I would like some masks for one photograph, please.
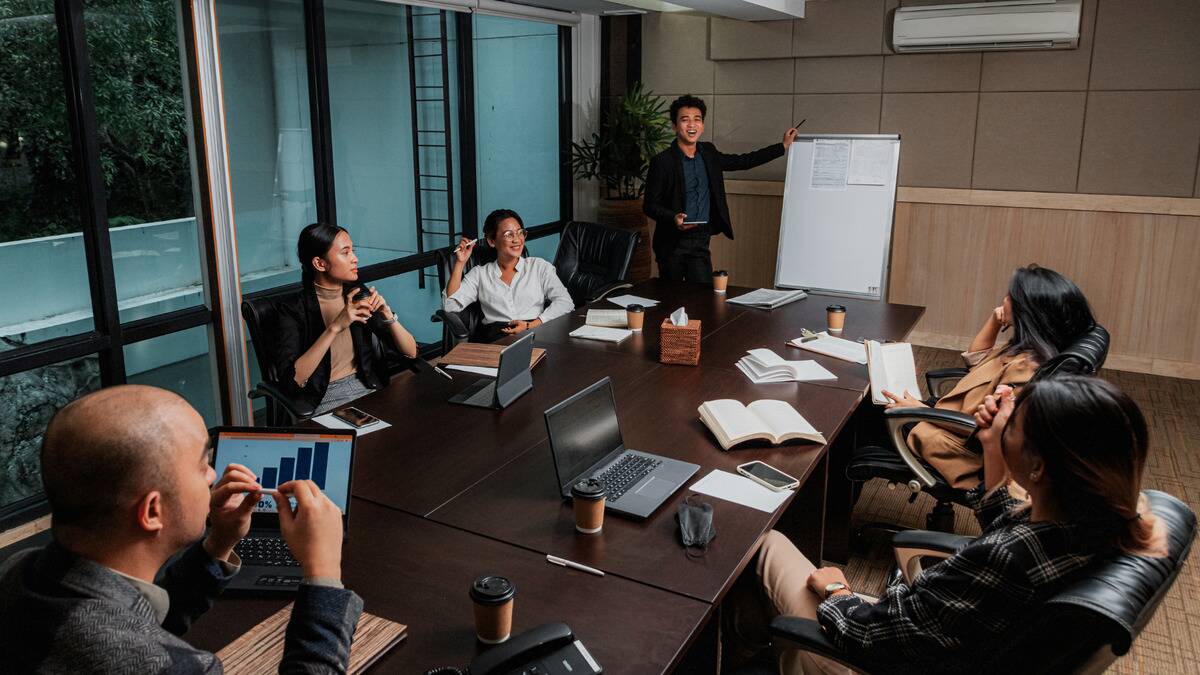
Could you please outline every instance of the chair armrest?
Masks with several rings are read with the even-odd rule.
[[[971,433],[975,432],[976,424],[973,416],[963,413],[930,407],[888,408],[884,413],[894,448],[925,488],[933,487],[938,482],[930,472],[912,453],[907,446],[904,431],[908,424],[926,421],[945,426],[959,427]]]
[[[313,416],[315,408],[304,402],[296,400],[286,395],[278,385],[269,382],[263,381],[248,393],[250,399],[263,398],[268,398],[276,402],[284,408],[295,421],[307,420]]]
[[[436,322],[441,321],[445,323],[449,329],[452,336],[457,340],[464,340],[469,338],[469,332],[466,326],[456,312],[452,312],[441,309],[435,311],[432,320]]]
[[[942,560],[951,556],[972,540],[972,537],[942,532],[919,530],[904,530],[894,535],[892,543],[897,564],[906,584],[910,584],[923,570],[925,560],[930,559]]]
[[[633,283],[622,281],[616,281],[605,286],[598,290],[591,297],[586,300],[587,303],[596,302],[604,298],[610,293],[616,290],[628,288],[632,287]]]
[[[768,630],[775,640],[785,642],[787,646],[834,660],[856,672],[865,672],[858,666],[848,661],[845,654],[829,641],[817,621],[795,616],[777,616],[771,622]]]
[[[969,372],[967,368],[958,367],[930,370],[925,373],[927,388],[930,396],[936,399],[944,395],[948,391],[947,384],[950,388]]]

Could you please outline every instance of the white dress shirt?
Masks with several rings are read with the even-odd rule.
[[[574,307],[574,303],[551,263],[541,258],[531,257],[518,259],[515,273],[509,285],[501,280],[501,269],[496,262],[474,267],[465,274],[458,291],[443,300],[443,310],[457,312],[478,300],[481,304],[484,320],[489,323],[539,319],[544,323],[570,312]]]

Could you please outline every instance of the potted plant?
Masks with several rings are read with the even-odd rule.
[[[674,137],[667,115],[666,102],[644,89],[641,83],[635,83],[602,120],[599,131],[581,142],[572,144],[572,171],[575,179],[598,179],[602,190],[598,219],[604,224],[639,231],[642,239],[632,261],[629,276],[634,281],[650,278],[650,239],[649,222],[642,213],[644,185],[650,159],[664,149]]]

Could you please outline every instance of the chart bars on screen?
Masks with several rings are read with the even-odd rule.
[[[328,463],[329,442],[314,442],[311,447],[298,447],[294,457],[281,457],[277,466],[264,467],[261,473],[261,485],[267,489],[273,489],[282,484],[292,480],[304,480],[311,479],[321,490],[325,488]]]

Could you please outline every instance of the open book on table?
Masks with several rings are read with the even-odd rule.
[[[801,349],[828,356],[842,360],[862,364],[868,363],[863,342],[857,342],[831,335],[823,331],[818,333],[816,339],[808,339],[798,338],[791,340],[788,344]]]
[[[756,384],[837,379],[835,375],[813,360],[798,361],[786,360],[772,350],[764,348],[758,348],[750,351],[734,365]]]
[[[701,419],[715,435],[724,450],[754,440],[764,440],[777,445],[793,440],[804,440],[820,443],[826,443],[824,436],[802,417],[789,402],[777,400],[764,399],[745,405],[738,401],[729,399],[721,399],[703,403],[698,409]]]
[[[602,309],[588,309],[586,315],[585,324],[591,326],[624,329],[628,327],[627,315],[627,311],[623,309],[616,310]]]
[[[865,340],[868,371],[870,378],[872,402],[879,405],[886,405],[890,400],[882,394],[884,390],[901,397],[906,390],[914,397],[920,397],[920,389],[918,384],[913,353],[910,343],[882,343],[871,340]]]

